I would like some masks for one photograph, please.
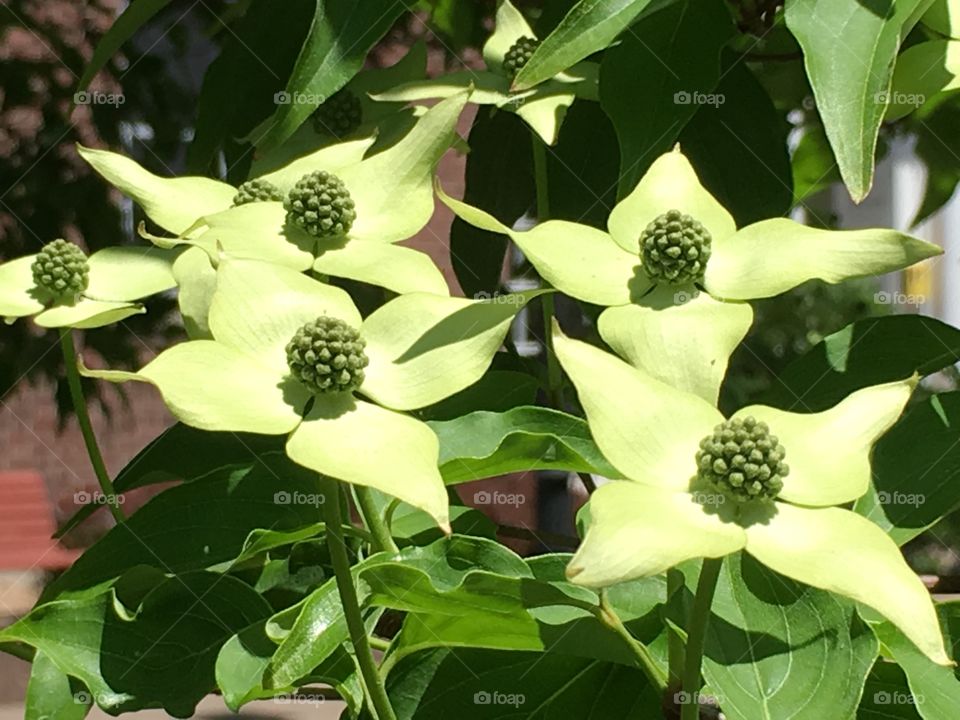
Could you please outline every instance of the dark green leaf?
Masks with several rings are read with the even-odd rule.
[[[92,695],[76,682],[71,680],[43,651],[37,651],[32,663],[25,705],[24,720],[84,720],[93,701]]]
[[[697,170],[702,183],[731,212],[740,227],[760,220],[788,214],[793,198],[791,163],[787,147],[788,124],[775,108],[765,90],[747,66],[737,58],[727,55],[723,77],[713,93],[724,101],[717,106],[703,105],[680,134],[680,145]]]
[[[720,51],[734,34],[734,27],[724,3],[683,0],[646,17],[625,34],[619,43],[604,54],[600,77],[600,97],[603,108],[613,121],[619,141],[621,170],[618,195],[624,196],[631,191],[655,159],[672,147],[686,124],[695,114],[702,115],[723,101],[723,96],[713,93],[720,76]]]
[[[886,108],[894,63],[901,41],[916,19],[916,12],[927,4],[922,0],[793,0],[786,4],[786,23],[803,48],[806,69],[824,126],[845,183],[854,201],[859,202],[869,193],[873,182],[877,137]]]
[[[745,553],[726,558],[713,605],[704,662],[704,674],[712,691],[716,693],[725,714],[731,720],[780,720],[787,717],[797,720],[846,719],[854,716],[860,697],[860,690],[877,655],[878,645],[873,633],[858,619],[854,604],[774,574]]]
[[[431,720],[456,717],[460,720],[504,720],[515,718],[530,720],[552,720],[556,718],[575,718],[579,720],[654,720],[662,717],[658,693],[651,688],[641,671],[619,665],[558,654],[443,648],[412,655],[396,666],[387,678],[387,687],[399,720]]]
[[[927,173],[926,186],[922,204],[913,220],[915,226],[942,208],[952,197],[960,180],[960,167],[955,159],[960,151],[960,141],[954,129],[960,124],[960,104],[954,101],[941,103],[928,117],[916,117],[914,125],[917,134],[916,153],[926,163]]]
[[[799,204],[828,187],[835,182],[841,181],[839,170],[834,160],[832,151],[825,133],[820,126],[806,128],[793,153],[792,160],[792,169],[794,192],[794,204]]]
[[[492,214],[508,226],[512,226],[533,204],[535,193],[532,166],[531,135],[523,121],[516,114],[487,108],[480,108],[468,138],[470,149],[466,162],[464,201]],[[500,288],[507,244],[507,236],[486,232],[455,217],[451,227],[450,242],[451,261],[461,287],[467,297],[476,297],[481,293],[493,294]]]
[[[818,412],[833,406],[853,391],[872,385],[904,379],[915,373],[926,375],[942,369],[960,360],[960,331],[938,320],[918,315],[894,315],[858,321],[827,337],[809,352],[788,366],[780,376],[778,383],[763,400],[765,404],[797,412]],[[875,296],[878,303],[890,302],[887,293],[880,292]]]
[[[286,91],[291,98],[302,97],[328,98],[347,83],[361,68],[367,54],[408,7],[400,0],[366,0],[362,3],[355,0],[317,0],[315,13],[307,36],[286,86]],[[307,102],[290,102],[277,106],[268,130],[255,144],[265,151],[277,147],[294,133],[316,108],[315,104]]]
[[[605,48],[645,11],[650,11],[668,4],[673,0],[580,0],[567,14],[556,28],[546,37],[527,63],[518,74],[514,84],[519,89],[531,87],[551,78],[592,54]]]
[[[872,457],[872,485],[870,491],[856,502],[855,509],[887,531],[896,542],[901,545],[912,539],[960,506],[960,446],[957,442],[960,431],[960,391],[935,396],[911,407],[896,425],[877,442]]]
[[[124,524],[117,526],[79,558],[71,568],[45,589],[44,598],[49,599],[66,592],[75,592],[113,578],[138,565],[154,566],[166,572],[180,572],[211,567],[230,562],[242,554],[250,532],[259,529],[282,531],[296,530],[319,523],[322,512],[315,474],[287,460],[285,455],[273,454],[258,459],[253,467],[241,474],[224,469],[205,479],[173,487],[151,500]]]
[[[83,93],[96,75],[119,49],[126,42],[157,13],[169,4],[170,0],[133,0],[114,22],[98,44],[77,85],[78,94]]]
[[[418,413],[421,419],[438,421],[449,420],[477,411],[504,412],[512,408],[535,402],[539,386],[537,379],[531,375],[513,370],[494,370],[488,372],[477,382],[460,392],[434,405],[424,409]]]
[[[188,167],[192,172],[204,174],[210,171],[219,148],[234,138],[245,137],[277,108],[275,95],[283,90],[310,27],[310,22],[320,2],[316,0],[289,0],[279,3],[268,0],[253,0],[243,17],[226,35],[224,49],[207,70],[200,96],[195,136],[188,153]],[[238,91],[238,83],[242,83],[242,91]]]
[[[862,698],[857,714],[857,720],[921,720],[921,716],[917,713],[917,706],[908,686],[907,681],[902,669],[893,663],[878,660],[867,679]]]
[[[563,469],[615,477],[618,473],[606,460],[595,444],[585,420],[556,410],[530,406],[514,408],[504,413],[476,412],[451,421],[428,423],[440,439],[440,466],[445,482],[453,484],[510,473],[544,469]]]

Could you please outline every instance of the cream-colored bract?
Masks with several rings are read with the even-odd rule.
[[[873,608],[893,622],[935,663],[950,665],[931,598],[922,583],[905,562],[895,542],[878,527],[849,510],[831,506],[852,501],[867,491],[870,476],[869,455],[874,442],[895,423],[916,384],[916,378],[864,388],[825,412],[803,415],[761,406],[746,407],[734,417],[752,416],[767,423],[786,449],[790,472],[775,502],[740,506],[697,478],[696,454],[700,441],[725,419],[712,405],[696,395],[678,389],[598,348],[570,339],[554,327],[554,345],[560,362],[575,385],[597,446],[626,479],[601,486],[589,499],[589,525],[583,542],[568,566],[568,576],[578,584],[601,587],[661,572],[687,559],[720,557],[743,549],[779,573],[804,583],[849,597]]]

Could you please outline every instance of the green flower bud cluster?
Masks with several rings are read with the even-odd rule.
[[[255,202],[284,201],[284,196],[281,190],[272,183],[266,180],[260,179],[252,179],[241,184],[233,200],[233,206],[237,206]]]
[[[34,282],[38,288],[48,292],[57,300],[73,300],[88,288],[89,280],[89,267],[86,255],[78,246],[63,239],[57,239],[45,245],[37,255],[31,267]]]
[[[284,202],[288,222],[300,227],[313,236],[322,238],[345,234],[349,231],[356,218],[355,205],[344,183],[336,176],[325,171],[319,170],[302,177],[291,190]]]
[[[506,51],[503,61],[503,68],[505,73],[510,77],[514,77],[528,62],[540,44],[540,40],[527,36],[522,36]]]
[[[655,218],[646,228],[640,238],[640,248],[644,270],[651,279],[676,284],[701,281],[711,252],[711,235],[702,224],[677,210],[671,210]]]
[[[328,134],[340,139],[354,132],[361,125],[363,112],[361,100],[349,90],[341,89],[321,104],[313,114],[312,119],[315,131],[321,134]]]
[[[357,389],[364,381],[364,369],[369,362],[364,350],[366,343],[360,336],[359,332],[341,320],[323,315],[315,321],[307,323],[298,330],[286,347],[287,362],[293,376],[315,393],[345,392]]]
[[[789,474],[789,466],[784,462],[785,450],[776,436],[771,435],[767,425],[749,416],[741,419],[733,419],[716,426],[712,435],[702,439],[696,458],[700,478],[708,482],[725,494],[736,500],[745,501],[760,499],[774,499],[783,488],[783,479]]]

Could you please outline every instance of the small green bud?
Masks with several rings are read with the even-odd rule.
[[[677,284],[702,281],[711,250],[712,239],[708,230],[699,222],[677,210],[671,210],[659,216],[648,225],[640,237],[640,250],[644,270],[651,280]]]
[[[344,183],[333,174],[318,170],[302,177],[290,191],[284,202],[288,222],[300,227],[312,235],[320,238],[346,234],[356,218],[355,205]]]
[[[315,321],[307,323],[298,330],[286,347],[287,361],[292,375],[315,393],[346,392],[359,388],[365,377],[363,369],[368,365],[368,359],[364,351],[366,344],[357,330],[338,319],[322,315]]]
[[[540,40],[527,36],[522,36],[506,51],[502,65],[505,73],[512,78],[526,65],[540,44]]]
[[[341,89],[320,105],[311,117],[316,133],[332,135],[338,139],[345,137],[355,131],[361,125],[363,110],[361,100],[349,90]]]
[[[31,267],[34,281],[38,289],[48,292],[57,300],[74,300],[87,289],[89,282],[89,267],[86,255],[78,246],[63,239],[57,239],[45,245],[36,257]]]
[[[743,502],[764,499],[773,500],[783,488],[783,479],[789,474],[789,466],[784,462],[785,450],[775,435],[771,435],[767,425],[749,416],[745,418],[729,420],[717,426],[712,435],[705,437],[700,443],[700,448],[696,455],[699,477],[734,499]]]
[[[252,179],[241,184],[233,200],[233,206],[237,206],[249,203],[257,202],[284,201],[284,196],[282,191],[269,181],[261,179]]]

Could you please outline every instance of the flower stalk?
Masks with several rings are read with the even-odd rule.
[[[699,720],[699,693],[701,686],[701,666],[705,643],[706,632],[711,612],[711,607],[723,561],[723,558],[704,558],[694,600],[687,624],[687,639],[682,680],[683,697],[685,701],[681,708],[681,720]]]
[[[77,365],[77,356],[71,328],[61,328],[59,332],[65,367],[65,373],[73,406],[90,461],[107,505],[116,522],[120,525],[126,521],[120,508],[116,491],[106,467],[92,427],[85,397],[83,392]]]

